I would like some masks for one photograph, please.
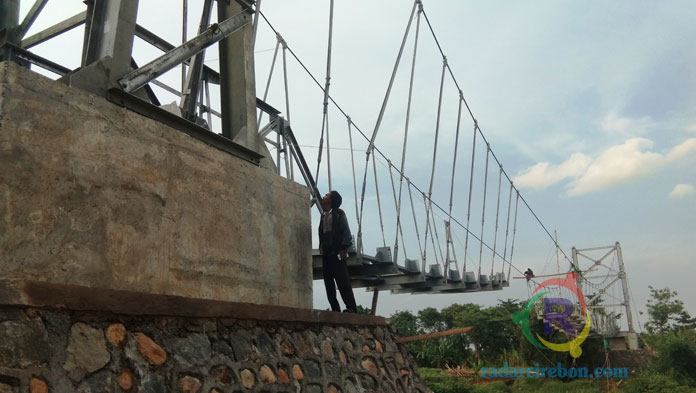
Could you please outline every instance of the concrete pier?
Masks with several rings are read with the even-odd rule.
[[[24,279],[197,298],[304,308],[312,308],[311,226],[308,188],[206,144],[168,126],[118,106],[101,97],[56,82],[8,62],[0,63],[0,234],[0,270],[4,279]]]

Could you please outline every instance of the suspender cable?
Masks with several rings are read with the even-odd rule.
[[[276,149],[276,159],[277,173],[280,177],[281,175],[281,150],[284,150],[280,147],[282,146],[281,137],[281,133],[277,131],[276,136],[277,137],[276,144],[277,142]]]
[[[451,228],[451,224],[450,220],[445,222],[446,226],[447,234],[451,242],[452,237]],[[455,262],[455,266],[457,270],[458,272],[459,270],[457,263],[456,251],[453,242],[452,245],[452,256]]]
[[[392,164],[390,160],[387,160],[388,164],[388,167],[394,199],[395,207],[397,206],[397,198],[394,180],[392,172]],[[401,238],[402,245],[404,252],[404,257],[407,258],[405,245],[402,228],[400,222],[397,222],[397,243],[394,243],[398,245],[398,237],[400,234]],[[397,263],[396,253],[394,256],[394,262]],[[396,251],[396,246],[395,249]]]
[[[288,52],[293,56],[300,66],[307,74],[317,87],[323,91],[323,86],[309,70],[289,46],[286,46]],[[478,236],[468,229],[468,226],[464,224],[455,218],[450,216],[451,221],[467,232],[467,234],[478,240]],[[333,97],[329,96],[329,100],[347,119],[348,115],[345,111],[336,101]],[[368,142],[371,140],[360,128],[354,121],[352,124],[361,136]],[[371,149],[378,153],[383,159],[388,160],[387,156],[375,145],[373,144]],[[263,13],[261,12],[261,16],[274,33],[278,34],[277,31]],[[442,213],[447,214],[447,210],[434,201],[431,201],[433,206],[437,207]],[[399,175],[407,179],[404,172],[392,165],[393,169],[397,171]],[[363,184],[366,184],[366,178],[367,172],[364,172]],[[421,192],[417,185],[410,183],[414,188],[420,192]],[[471,114],[471,112],[465,99],[463,102]],[[492,247],[484,243],[487,248],[492,251]],[[361,204],[364,202],[364,194],[362,195]],[[491,155],[496,158],[495,154],[491,150]],[[503,174],[509,179],[506,173]],[[498,254],[499,258],[502,255]],[[452,75],[451,69],[450,74]],[[457,87],[459,89],[458,84]]]
[[[206,75],[206,77],[204,81],[204,88],[206,103],[207,108],[206,113],[207,111],[207,117],[208,125],[209,129],[212,129],[212,114],[210,94],[209,82]]]
[[[396,217],[397,227],[401,229],[400,216],[401,206],[402,188],[404,176],[403,177],[405,163],[407,142],[408,138],[409,123],[412,98],[413,86],[419,36],[420,26],[420,21],[422,10],[422,4],[419,3],[418,11],[416,19],[416,26],[412,61],[411,66],[407,105],[402,152],[400,168],[399,172],[400,174],[398,198],[396,204]],[[396,262],[398,259],[398,238],[396,238],[394,244],[394,258]],[[403,241],[403,233],[402,235],[402,243]]]
[[[322,121],[321,131],[317,161],[317,166],[315,179],[319,180],[319,173],[323,148],[324,133],[326,129],[327,147],[327,165],[328,177],[329,191],[333,190],[332,189],[331,179],[330,160],[329,131],[328,118],[328,101],[330,85],[332,44],[333,16],[334,0],[330,0],[329,30],[328,41],[326,75],[324,90],[323,104]]]
[[[440,265],[440,263],[437,252],[435,241],[435,237],[431,235],[431,241],[433,248],[433,254],[435,257],[435,261],[437,265]],[[427,211],[428,209],[428,201],[425,194],[422,194],[424,205],[425,210]],[[426,235],[431,225],[430,218],[426,223]],[[425,254],[425,249],[427,246],[427,238],[426,236],[425,243],[424,252]]]
[[[515,189],[516,193],[516,197],[515,212],[514,217],[513,232],[510,257],[508,263],[509,263],[508,276],[508,281],[509,283],[510,275],[510,267],[512,266],[512,262],[514,250],[515,239],[517,223],[518,209],[518,204],[520,197],[519,191]]]
[[[446,248],[445,269],[449,274],[450,253],[450,248],[453,247],[450,230],[451,216],[453,205],[453,196],[455,177],[456,166],[458,147],[458,143],[462,108],[463,94],[460,89],[459,94],[458,111],[455,139],[451,178],[450,193],[448,213],[448,217],[446,221]],[[457,270],[459,266],[455,265]],[[449,275],[445,276],[449,279]],[[457,263],[455,257],[455,264]]]
[[[407,186],[409,194],[410,203],[413,216],[414,223],[416,235],[420,253],[420,255],[423,255],[423,250],[421,246],[421,240],[420,238],[418,224],[416,216],[415,209],[412,196],[411,188],[411,184],[410,179],[406,178],[407,182]],[[421,271],[423,273],[425,273],[424,267]]]
[[[502,180],[502,166],[499,166],[499,179],[498,186],[497,201],[496,212],[495,227],[495,231],[493,247],[493,252],[491,270],[491,277],[494,273],[495,258],[497,242],[499,222],[499,217],[500,199]]]
[[[383,240],[383,246],[386,247],[386,241],[384,233],[383,216],[382,217],[381,201],[378,184],[377,172],[376,168],[375,155],[372,155],[372,160],[374,176],[376,195],[377,199],[378,211],[380,223],[381,232]]]
[[[317,87],[323,90],[322,86],[291,48],[284,46],[296,60],[298,63],[310,77]],[[353,123],[357,131],[368,141],[372,141],[369,148],[370,152],[375,151],[381,155],[385,159],[387,159],[386,155],[378,148],[374,144],[374,139],[369,138],[360,128],[357,124]],[[529,204],[522,195],[518,195],[538,223],[552,240],[554,239],[544,224],[540,220]],[[468,229],[468,224],[466,225],[450,215],[449,219],[467,232],[467,236],[470,235],[475,239],[479,239],[476,235]],[[442,55],[444,54],[436,36],[425,12],[420,6],[419,9],[423,15]],[[329,95],[329,99],[344,116],[348,116],[341,106]],[[472,111],[465,98],[463,102],[468,112],[475,124],[477,123]],[[457,89],[461,90],[452,70],[448,65],[447,69]],[[277,35],[277,31],[263,13],[259,12],[261,17]],[[554,243],[565,259],[572,263],[571,259],[567,255],[554,240]],[[500,161],[492,149],[491,154],[495,161],[500,165]],[[431,201],[433,205],[440,209],[444,214],[447,211],[436,203]],[[363,184],[366,184],[367,168],[367,162],[370,159],[366,159],[366,170],[364,174],[364,179]],[[503,174],[508,181],[512,181],[509,175],[504,169]],[[476,124],[476,129],[481,132],[482,139],[487,142],[484,134]],[[403,170],[399,171],[395,166],[394,168],[400,176],[404,176]],[[293,164],[291,160],[290,170],[292,175]],[[364,200],[364,193],[362,193],[361,206]],[[515,266],[510,265],[509,268],[514,268],[520,272]],[[492,251],[491,247],[484,243],[485,246]],[[420,189],[414,184],[413,186],[420,191]],[[496,252],[500,258],[502,256]],[[465,250],[465,259],[466,257],[466,248]],[[508,261],[503,258],[504,262]],[[420,4],[418,0],[415,1]],[[414,16],[412,12],[411,17]],[[284,55],[285,58],[285,50]],[[289,112],[288,117],[289,120]]]
[[[283,64],[284,88],[285,93],[286,113],[286,117],[289,124],[291,119],[290,114],[290,106],[288,88],[287,66],[286,55],[288,48],[286,41],[282,37],[279,33],[276,33],[277,39],[281,44],[283,48],[282,56]],[[289,170],[289,175],[291,180],[294,180],[294,167],[293,160],[288,160],[290,161]],[[286,148],[286,155],[287,153],[287,146]],[[288,169],[286,166],[286,172]]]
[[[280,48],[280,41],[277,37],[277,40],[270,69],[269,75],[267,81],[266,86],[264,90],[263,100],[266,101],[269,90],[270,85],[277,57],[279,46]],[[257,128],[261,129],[260,128],[264,111],[259,111],[260,113],[258,117]]]
[[[310,71],[287,44],[283,41],[282,43],[284,51],[283,50],[284,69],[286,89],[286,95],[287,117],[290,121],[289,103],[288,99],[287,84],[286,49],[295,58],[298,63],[310,77],[317,87],[323,90],[322,86]],[[369,138],[360,128],[357,124],[352,123],[357,131],[369,142],[368,148],[369,154],[374,150],[378,153],[386,160],[386,155],[375,146],[374,141],[375,134],[373,131],[373,137]],[[448,218],[467,232],[467,237],[466,242],[468,245],[468,236],[471,235],[474,239],[479,240],[477,235],[469,230],[469,224],[465,225],[454,217],[448,214]],[[529,205],[523,196],[517,193],[518,198],[522,200],[526,207],[528,208],[539,224],[553,240],[553,237]],[[480,132],[484,142],[487,142],[465,98],[463,102],[475,125],[474,132]],[[414,7],[419,4],[419,10],[425,18],[441,53],[444,54],[435,35],[426,13],[420,6],[420,1],[416,0]],[[329,99],[344,116],[348,116],[341,106],[329,95]],[[263,13],[259,12],[264,21],[268,24],[272,31],[278,35],[277,31]],[[458,90],[461,89],[451,69],[448,64],[447,69]],[[363,190],[366,185],[367,165],[370,159],[366,157],[366,167],[363,178]],[[564,251],[556,244],[557,249],[559,250],[566,260],[570,261],[570,259]],[[444,213],[448,212],[435,202],[430,200],[432,204]],[[490,154],[500,166],[500,161],[491,149]],[[360,216],[362,213],[362,207],[364,203],[364,190],[361,196],[361,209]],[[397,170],[399,175],[405,177],[403,170],[398,170],[394,165],[394,169]],[[504,177],[511,182],[510,176],[503,170]],[[412,11],[407,30],[409,30],[414,11]],[[290,162],[291,178],[293,169],[293,162],[292,159]],[[416,190],[421,191],[416,185],[409,182]],[[519,273],[523,272],[510,264],[509,268],[515,268]],[[483,243],[489,250],[494,251],[489,245]],[[470,180],[470,192],[473,183]],[[294,150],[290,148],[290,152],[294,154]],[[465,263],[467,254],[465,249]],[[503,262],[508,262],[504,257]],[[361,242],[359,232],[359,243]],[[498,256],[503,257],[497,252]],[[463,269],[466,270],[465,264]]]
[[[188,0],[183,0],[182,3],[182,44],[187,42],[187,30],[188,8]],[[182,93],[186,91],[186,75],[187,77],[186,63],[181,63],[182,71],[182,79],[181,81],[182,85],[181,89]]]
[[[326,132],[326,144],[327,166],[327,174],[329,190],[333,190],[332,189],[331,162],[330,155],[330,148],[329,127],[329,123],[328,110],[325,114]],[[319,168],[317,168],[317,177],[318,175]]]
[[[572,269],[575,269],[572,261],[555,240],[552,234],[539,218],[523,196],[519,194],[519,197],[535,219],[544,231],[564,257],[570,264]],[[439,51],[443,56],[445,55],[428,17],[424,9],[422,12],[428,27],[437,45]],[[448,66],[449,73],[457,89],[461,89],[458,82],[455,77],[451,67]],[[476,122],[476,120],[470,107],[466,100],[463,101],[472,119]],[[492,150],[491,154],[498,165],[503,165]],[[504,170],[503,172],[508,181],[512,180]],[[488,142],[482,132],[479,127],[483,141]]]
[[[420,4],[420,0],[415,0],[410,14],[409,19],[396,60],[393,70],[377,121],[371,137],[369,143],[366,153],[366,159],[365,168],[362,186],[360,208],[360,216],[358,232],[358,252],[361,252],[363,248],[362,241],[362,217],[363,211],[368,168],[370,155],[374,148],[374,144],[389,98],[393,84],[400,62],[416,9],[416,5]]]
[[[355,172],[354,155],[352,137],[352,131],[351,124],[352,122],[350,117],[347,117],[348,130],[351,159],[352,176],[353,180],[354,190],[354,199],[356,215],[356,220],[358,220],[358,225],[359,227],[358,205],[357,192],[357,188]]]
[[[287,142],[285,138],[281,138],[282,140],[283,155],[284,157],[286,175],[287,179],[292,177],[291,168],[291,164],[292,162],[293,161],[289,160],[289,153],[288,146]]]
[[[254,48],[255,47],[258,25],[259,18],[261,6],[261,0],[256,0],[256,5],[254,15],[253,25],[253,29],[252,48]]]
[[[504,266],[504,262],[506,261],[507,253],[508,238],[509,230],[510,219],[512,195],[513,185],[511,181],[510,183],[507,210],[507,214],[505,234],[504,251],[502,259],[503,259],[503,264],[501,273],[505,273]]]
[[[475,159],[476,138],[477,130],[477,123],[478,122],[474,121],[474,132],[472,146],[472,153],[470,175],[469,191],[468,195],[467,214],[466,226],[467,230],[465,245],[464,256],[463,271],[466,272],[466,267],[468,252],[468,247],[469,235],[470,231],[468,229],[470,224],[471,204],[473,184],[473,178]]]
[[[428,201],[430,201],[426,206],[426,223],[429,222],[432,205],[432,191],[433,187],[438,145],[440,120],[441,114],[442,100],[444,84],[444,79],[447,63],[446,57],[443,57],[443,63],[441,77],[441,81],[439,90],[438,107],[437,111],[433,155],[430,180],[428,194]],[[423,259],[422,263],[424,269],[426,263],[427,241],[430,224],[427,224],[425,231],[425,243],[423,253]]]
[[[490,150],[490,146],[487,144],[485,165],[483,201],[482,213],[481,226],[480,243],[479,262],[478,271],[479,277],[481,274],[482,253],[483,247],[483,237],[484,231],[485,217],[487,190],[487,181],[488,175]]]
[[[437,226],[435,220],[435,214],[432,214],[431,217],[434,236],[434,240],[436,241],[439,254],[442,261],[443,269],[445,268],[446,261],[443,254],[440,240],[439,239],[439,235],[437,230]]]
[[[199,87],[199,92],[198,96],[199,100],[198,105],[198,115],[201,119],[203,115],[203,111],[205,107],[204,100],[204,92],[205,92],[203,83]]]

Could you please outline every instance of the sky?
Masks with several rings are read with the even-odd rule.
[[[557,230],[561,253],[558,264],[552,239],[520,201],[513,265],[522,270],[531,267],[538,275],[567,271],[572,247],[583,248],[621,244],[633,300],[632,305],[644,312],[650,286],[675,289],[692,315],[696,314],[696,258],[691,248],[696,241],[696,64],[694,41],[696,3],[691,1],[573,2],[569,1],[493,2],[425,0],[423,6],[458,85],[498,160],[550,234]],[[363,1],[335,1],[334,11],[330,95],[368,137],[373,134],[413,3],[405,0]],[[459,93],[449,74],[444,77],[439,127],[437,117],[443,59],[423,17],[420,25],[404,172],[425,193],[429,189],[436,128],[439,133],[431,199],[444,208],[448,208],[453,165]],[[323,86],[326,77],[329,1],[309,0],[300,3],[275,0],[263,0],[260,8],[301,61]],[[322,122],[323,94],[289,52],[287,58],[290,115],[287,114],[280,51],[265,100],[288,116],[311,167],[315,169]],[[501,252],[509,186],[504,176],[497,208],[499,168],[490,156],[488,177],[485,171],[486,146],[478,138],[475,155],[469,230]],[[396,167],[400,166],[416,25],[414,19],[374,143]],[[377,156],[376,167],[384,227],[382,240],[372,164],[368,167],[362,231],[366,253],[384,244],[393,246],[396,236],[394,195],[385,158]],[[449,295],[397,295],[381,292],[377,314],[389,315],[398,310],[417,311],[425,307],[443,308],[453,303],[477,303],[488,306],[509,298],[527,300],[530,290],[522,280],[514,280],[503,291]],[[332,187],[342,193],[351,228],[356,233],[357,224],[347,120],[332,104],[328,107]],[[461,120],[453,190],[453,218],[466,223],[472,152],[473,122],[465,108]],[[138,23],[176,44],[181,42],[181,5],[178,1],[140,0]],[[466,255],[468,270],[499,271],[504,268],[488,249],[470,237],[467,249],[465,230],[453,227],[453,240],[461,270]],[[35,52],[69,67],[79,66],[82,27],[35,48]],[[277,38],[265,22],[259,24],[255,52],[257,96],[264,95]],[[50,1],[28,35],[84,9],[80,0]],[[401,215],[404,237],[399,257],[417,258],[420,253],[405,185]],[[367,141],[352,129],[358,195],[362,186]],[[133,56],[140,65],[162,54],[136,39]],[[187,37],[195,35],[202,2],[190,0]],[[414,200],[421,238],[426,224],[422,195],[415,193]],[[314,308],[328,308],[322,281],[314,282]],[[181,82],[181,69],[175,69],[158,79],[177,88]],[[319,180],[320,191],[328,190],[327,157],[324,149]],[[433,225],[444,245],[444,213],[435,209]],[[369,307],[372,294],[356,288],[357,303]],[[217,70],[217,46],[206,53],[206,64]],[[162,102],[173,102],[176,97],[156,88]],[[431,242],[426,250],[428,265],[436,259]],[[220,95],[213,85],[211,92],[214,109]],[[484,180],[487,186],[485,215],[483,211]],[[499,230],[495,230],[496,209],[499,213]],[[318,213],[313,210],[313,225],[318,224]],[[638,322],[646,323],[646,316],[637,315]],[[24,0],[22,13],[31,6]],[[393,176],[398,194],[399,177]]]

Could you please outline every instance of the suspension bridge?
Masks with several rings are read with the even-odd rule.
[[[583,269],[565,253],[518,188],[486,136],[447,57],[434,24],[428,16],[428,3],[418,0],[408,4],[408,17],[401,22],[404,32],[400,42],[393,42],[395,56],[391,73],[384,76],[386,86],[374,124],[359,114],[350,114],[331,93],[334,40],[334,0],[328,3],[325,74],[316,76],[262,10],[262,1],[222,1],[202,0],[195,15],[188,1],[183,0],[181,43],[170,42],[157,30],[139,23],[137,0],[97,0],[88,2],[84,10],[34,33],[31,28],[37,18],[51,18],[41,13],[49,0],[37,0],[19,22],[19,0],[2,2],[3,14],[18,17],[3,19],[1,29],[9,32],[0,52],[2,59],[41,69],[46,75],[105,97],[122,106],[165,123],[204,142],[308,186],[314,208],[321,214],[321,190],[332,190],[336,184],[352,184],[352,202],[343,207],[350,212],[355,239],[348,263],[353,285],[373,291],[388,290],[394,293],[456,293],[500,290],[509,286],[512,272],[523,273],[514,260],[521,211],[540,230],[546,242],[550,243],[570,270],[582,275]],[[316,106],[317,128],[291,119],[291,106],[308,106],[293,99],[302,92],[293,91],[290,68],[294,66],[307,76],[322,99]],[[84,38],[76,69],[37,54],[42,46],[84,27]],[[254,67],[254,46],[262,33],[276,40],[267,68]],[[438,75],[434,86],[417,86],[421,74]],[[314,279],[321,279],[321,257],[315,249],[313,265]],[[197,34],[188,38],[187,25],[191,19],[199,20]],[[151,55],[139,58],[132,48],[144,46]],[[439,63],[437,69],[422,65],[425,59]],[[316,162],[307,152],[307,147],[317,148]],[[219,47],[217,59],[207,54],[213,46]],[[425,111],[414,102],[430,103],[432,110]],[[424,44],[436,49],[423,55]],[[391,119],[388,131],[384,131],[386,118]],[[102,29],[109,22],[117,29]],[[348,140],[347,148],[335,141]],[[348,172],[350,179],[336,179]],[[397,128],[393,118],[401,120]]]

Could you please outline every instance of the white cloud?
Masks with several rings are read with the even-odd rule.
[[[675,161],[679,159],[683,158],[687,156],[691,153],[696,151],[696,138],[689,138],[679,145],[675,146],[668,154],[667,157],[668,161]]]
[[[696,195],[696,189],[693,185],[687,184],[677,184],[669,194],[669,198],[676,199],[691,197],[691,196]]]
[[[609,134],[615,134],[627,136],[632,135],[641,135],[651,127],[653,126],[653,123],[649,117],[645,117],[634,119],[635,118],[622,117],[614,111],[610,111],[598,122],[601,130]]]
[[[599,191],[620,184],[629,182],[637,178],[649,175],[669,164],[684,158],[696,151],[696,138],[690,138],[672,148],[668,153],[664,154],[651,151],[654,142],[645,138],[631,138],[619,145],[611,146],[594,159],[580,153],[576,153],[559,165],[552,165],[546,162],[537,164],[523,171],[514,180],[519,187],[544,188],[566,179],[571,179],[567,186],[567,194],[573,196]]]
[[[666,160],[665,156],[647,150],[653,147],[653,142],[644,138],[631,138],[622,144],[610,147],[594,160],[584,173],[569,184],[568,195],[579,195],[605,189],[617,184],[625,183],[635,178],[653,173],[656,169],[664,164]]]
[[[514,179],[516,185],[520,187],[542,189],[547,187],[569,177],[575,177],[579,176],[585,171],[592,161],[591,157],[585,155],[580,153],[576,153],[559,165],[552,165],[547,162],[538,163],[524,171]]]

